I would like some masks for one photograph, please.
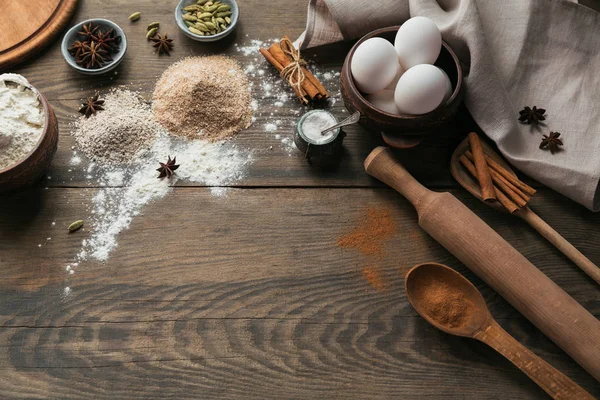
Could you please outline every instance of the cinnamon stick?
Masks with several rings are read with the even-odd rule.
[[[305,78],[309,80],[317,89],[319,93],[320,99],[327,99],[329,96],[328,92],[318,79],[308,70],[308,69],[304,68],[302,70],[305,76]],[[288,36],[284,36],[283,38],[285,42],[283,43],[292,43],[289,38]],[[293,49],[288,49],[285,50],[291,51]]]
[[[515,186],[505,178],[496,171],[490,168],[490,172],[492,176],[493,181],[498,180],[502,181],[505,184],[519,196],[527,202],[531,201],[531,196],[525,193]]]
[[[499,203],[506,209],[511,213],[513,213],[519,209],[519,207],[503,193],[496,187],[494,186],[495,195]],[[469,159],[464,155],[462,155],[459,160],[461,163],[477,181],[477,175],[475,167]]]
[[[487,202],[492,202],[496,200],[492,179],[482,146],[479,138],[477,134],[471,131],[468,136],[474,160],[473,162],[475,166],[476,171],[481,190],[482,199]]]
[[[278,43],[274,43],[268,50],[275,60],[277,60],[284,68],[288,66],[292,61],[288,57],[283,51]],[[313,100],[317,100],[321,98],[319,91],[309,79],[304,79],[301,83],[302,90],[306,92],[309,98]]]
[[[505,180],[505,178],[494,170],[490,170],[491,177],[494,184],[498,187],[515,203],[520,207],[525,207],[530,199],[531,198],[520,191],[520,190]],[[466,151],[465,154],[469,161],[473,162],[473,155],[470,151]]]
[[[501,175],[508,181],[521,190],[531,196],[535,195],[536,190],[523,182],[517,177],[512,174],[493,159],[490,155],[486,154],[486,160],[489,167],[497,172]]]
[[[260,47],[259,51],[265,58],[268,62],[276,68],[278,72],[282,73],[281,72],[284,68],[271,54],[268,50],[261,48]],[[308,104],[309,100],[307,99],[306,94],[298,90],[297,86],[292,86],[293,89],[297,96],[303,104]]]

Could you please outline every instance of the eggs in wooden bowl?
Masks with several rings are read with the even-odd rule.
[[[27,187],[35,183],[48,169],[57,148],[59,131],[58,124],[55,114],[45,97],[32,86],[22,76],[11,74],[0,75],[0,121],[2,125],[0,132],[0,192],[6,192]],[[15,104],[14,98],[9,100],[9,96],[16,96],[21,95],[22,108]],[[27,109],[35,112],[26,113]]]
[[[343,64],[341,76],[341,92],[346,108],[352,113],[358,111],[362,114],[360,124],[368,130],[381,136],[390,147],[406,148],[418,145],[426,135],[438,131],[448,124],[455,116],[463,97],[463,84],[462,69],[457,56],[449,46],[439,38],[439,43],[432,29],[429,41],[426,34],[419,34],[414,44],[407,40],[398,40],[400,27],[393,26],[373,31],[362,38],[352,47]],[[392,55],[398,57],[396,65],[392,60]],[[420,32],[428,27],[416,26]],[[439,46],[436,52],[435,45]]]

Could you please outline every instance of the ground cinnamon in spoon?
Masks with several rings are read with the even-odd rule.
[[[450,282],[450,283],[439,281],[420,274],[415,277],[414,284],[416,295],[426,314],[440,324],[452,328],[458,328],[466,325],[471,317],[474,306],[472,302],[465,296],[463,292]]]

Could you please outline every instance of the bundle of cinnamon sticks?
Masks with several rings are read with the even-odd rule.
[[[294,90],[300,101],[304,104],[326,100],[329,96],[328,92],[315,76],[306,68],[306,63],[300,57],[300,53],[293,45],[288,36],[284,36],[279,43],[275,43],[267,49],[261,48],[259,51],[265,58],[271,64],[282,74]],[[292,71],[289,71],[291,67]]]
[[[492,159],[489,154],[486,154],[481,144],[480,138],[473,132],[469,134],[469,142],[472,150],[466,152],[460,157],[459,161],[479,183],[483,200],[487,202],[493,202],[497,201],[511,213],[527,205],[531,198],[537,191],[523,182],[497,162]]]

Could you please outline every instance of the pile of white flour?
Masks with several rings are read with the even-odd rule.
[[[103,186],[93,198],[93,207],[88,222],[93,229],[91,237],[83,241],[81,250],[77,256],[78,260],[92,259],[102,261],[107,260],[111,252],[118,247],[117,235],[128,228],[133,218],[139,214],[145,205],[168,194],[179,179],[210,186],[213,194],[219,196],[224,194],[223,187],[241,179],[252,160],[250,152],[239,149],[234,144],[226,142],[214,143],[203,140],[191,140],[169,136],[165,134],[158,137],[151,149],[142,156],[136,157],[132,164],[118,167],[113,166],[97,167],[93,173],[99,186]],[[175,156],[179,167],[170,179],[157,179],[158,161],[166,162],[168,156]]]

